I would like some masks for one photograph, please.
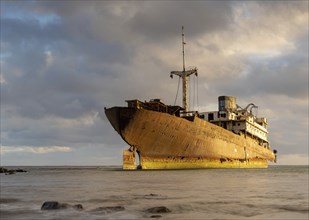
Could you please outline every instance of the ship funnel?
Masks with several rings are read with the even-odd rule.
[[[235,111],[237,107],[236,104],[236,98],[233,96],[219,96],[218,99],[218,105],[219,111]]]

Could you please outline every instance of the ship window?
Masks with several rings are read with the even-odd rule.
[[[240,126],[240,123],[238,123],[238,126]]]
[[[214,120],[214,114],[213,113],[209,113],[208,116],[208,121]]]
[[[219,109],[220,111],[224,111],[225,109],[225,101],[223,100],[219,100]]]

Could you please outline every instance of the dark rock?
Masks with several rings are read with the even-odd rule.
[[[159,215],[154,215],[150,216],[150,218],[161,218],[163,216]]]
[[[19,168],[14,171],[18,172],[27,172],[27,171]]]
[[[41,207],[41,210],[49,210],[64,209],[71,207],[69,204],[65,203],[60,203],[57,201],[46,201],[46,203],[45,201]]]
[[[41,207],[41,210],[49,210],[60,209],[60,207],[61,207],[59,202],[55,201],[46,201],[46,203],[45,201]]]
[[[19,168],[15,170],[13,169],[10,170],[2,167],[0,167],[0,173],[5,173],[7,175],[15,174],[17,172],[26,172],[28,171]]]
[[[163,206],[158,206],[160,207],[155,207],[147,209],[146,212],[151,213],[155,213],[153,214],[158,213],[167,213],[171,212],[167,207]]]
[[[1,167],[0,168],[0,173],[7,173],[8,171],[8,169]]]
[[[9,170],[4,174],[9,175],[11,175],[16,173],[15,170]]]
[[[63,209],[72,208],[79,211],[82,210],[83,210],[83,206],[80,204],[71,205],[67,203],[60,203],[57,201],[48,201],[44,202],[41,208],[41,210],[52,210]]]

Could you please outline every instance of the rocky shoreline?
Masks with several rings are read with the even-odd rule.
[[[17,168],[19,169],[8,169],[1,167],[0,168],[0,173],[4,173],[6,175],[11,175],[17,173],[18,173],[29,172],[23,169]]]
[[[85,210],[82,204],[76,204],[72,205],[67,203],[61,203],[57,201],[46,201],[41,205],[41,210],[58,210],[72,208],[79,211]],[[164,206],[157,206],[159,207],[154,207],[143,210],[144,213],[149,214],[151,214],[147,217],[154,218],[161,218],[163,214],[172,212],[171,211],[171,210]],[[125,206],[107,206],[105,207],[99,207],[92,210],[89,211],[91,212],[105,214],[123,211],[125,210]]]

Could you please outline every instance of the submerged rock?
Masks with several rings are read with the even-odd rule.
[[[78,211],[83,210],[83,206],[80,204],[75,204],[77,205],[73,205],[72,208],[76,210],[80,210]]]
[[[9,171],[5,172],[5,175],[11,175],[16,173],[16,171],[14,170],[7,170]]]
[[[15,170],[16,169],[8,169],[1,167],[0,168],[0,173],[5,173],[7,175],[15,174],[17,172],[26,172],[28,171],[19,168]]]
[[[1,167],[0,168],[0,173],[5,173],[9,170],[8,169]]]
[[[98,212],[104,212],[106,213],[117,212],[125,210],[126,209],[122,206],[112,206],[110,207],[99,207],[93,210],[93,211]]]
[[[150,193],[149,196],[158,196],[160,195],[156,194]]]
[[[0,196],[0,204],[3,203],[3,204],[6,203],[13,203],[18,202],[21,200],[14,198],[1,198]]]
[[[27,171],[19,168],[14,171],[18,172],[27,172]]]
[[[150,216],[150,218],[161,218],[163,216],[159,215],[154,215]]]
[[[65,203],[60,203],[57,201],[46,201],[46,203],[45,201],[41,207],[41,210],[56,210],[61,209],[72,208],[76,210],[83,210],[83,206],[80,204],[72,205]]]
[[[166,208],[168,207],[162,206],[158,206],[160,207],[155,207],[147,209],[146,212],[151,213],[167,213],[171,212],[170,209]]]

